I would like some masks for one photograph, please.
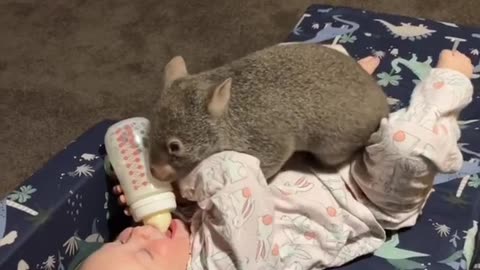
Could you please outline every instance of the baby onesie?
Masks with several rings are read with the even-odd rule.
[[[268,183],[261,172],[259,160],[252,156],[232,151],[219,152],[205,160],[185,179],[180,182],[181,196],[197,202],[198,207],[191,220],[191,236],[192,252],[188,269],[253,269],[323,269],[342,265],[360,256],[373,252],[385,242],[385,229],[397,229],[414,225],[430,193],[435,174],[439,172],[453,172],[460,168],[463,158],[457,146],[460,133],[456,117],[472,101],[473,87],[469,79],[461,73],[447,69],[433,68],[426,79],[418,84],[412,93],[410,105],[406,108],[390,114],[389,119],[383,119],[377,132],[373,134],[367,147],[350,164],[332,172],[326,172],[316,169],[300,157],[292,159],[283,170]]]

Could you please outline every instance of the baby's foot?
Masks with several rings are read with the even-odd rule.
[[[455,70],[462,73],[470,79],[472,77],[474,68],[471,62],[470,58],[458,51],[442,50],[440,54],[439,59],[437,66],[439,68],[447,68]]]
[[[370,74],[372,74],[379,65],[380,63],[380,59],[377,57],[372,56],[368,56],[357,61],[362,67],[365,70]]]

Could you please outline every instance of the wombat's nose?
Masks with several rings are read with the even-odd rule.
[[[152,164],[151,167],[151,172],[153,176],[154,177],[159,180],[162,181],[173,182],[176,178],[176,173],[172,166],[171,166],[167,164],[158,165]]]

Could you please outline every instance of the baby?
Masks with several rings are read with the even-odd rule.
[[[189,230],[178,218],[173,221],[169,232],[164,234],[149,226],[129,228],[122,232],[115,242],[106,244],[87,259],[82,266],[81,270],[201,269],[323,269],[342,265],[360,256],[373,252],[382,245],[386,238],[385,231],[414,226],[431,191],[435,174],[458,171],[464,161],[456,143],[461,136],[456,117],[472,101],[473,87],[470,80],[474,69],[468,57],[458,52],[443,50],[440,55],[437,67],[414,89],[409,107],[390,114],[389,119],[383,119],[377,132],[372,135],[368,147],[349,164],[333,172],[316,171],[304,156],[298,156],[290,161],[284,170],[268,183],[261,172],[258,159],[245,154],[229,151],[218,153],[205,160],[187,177],[178,182],[180,195],[186,199],[197,203],[192,217],[188,218]],[[378,59],[368,58],[358,61],[371,74],[378,64]],[[115,189],[121,203],[126,201],[118,185]]]

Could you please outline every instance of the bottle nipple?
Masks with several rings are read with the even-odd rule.
[[[167,232],[168,229],[171,223],[172,219],[171,213],[168,211],[163,211],[147,217],[143,220],[144,224],[151,225],[155,227],[164,233]]]

